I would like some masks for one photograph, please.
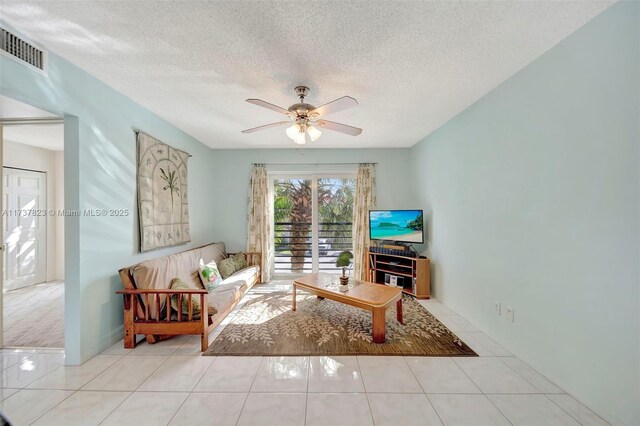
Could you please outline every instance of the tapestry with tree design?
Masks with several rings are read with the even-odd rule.
[[[139,216],[140,226],[140,251],[144,252],[166,247],[184,244],[190,242],[187,176],[188,178],[187,162],[190,155],[184,151],[178,150],[142,132],[138,132],[137,136],[138,154],[137,175]]]

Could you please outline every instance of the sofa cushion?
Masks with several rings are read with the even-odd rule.
[[[204,263],[203,259],[200,259],[199,272],[200,277],[202,281],[202,284],[206,290],[210,292],[216,288],[222,281],[222,277],[218,269],[215,261],[213,260],[206,264]]]
[[[209,315],[215,315],[215,313],[220,312],[227,306],[227,302],[233,298],[233,303],[237,302],[242,296],[256,281],[256,276],[260,272],[259,267],[255,265],[243,269],[233,274],[225,280],[207,296],[208,311]]]
[[[229,285],[240,283],[245,283],[253,285],[255,281],[255,276],[260,274],[260,269],[258,265],[253,265],[240,270],[235,272],[230,276],[222,281],[219,287],[223,287]]]
[[[175,278],[171,284],[171,289],[197,289],[197,287],[188,284],[183,281],[179,278]],[[192,300],[192,314],[199,314],[201,310],[200,299],[200,295],[195,294],[190,296]],[[181,297],[182,303],[182,311],[183,315],[188,315],[189,304],[188,295],[184,295]],[[179,295],[171,295],[171,306],[177,313],[178,309],[178,303]]]
[[[230,257],[233,259],[235,266],[235,270],[238,271],[242,269],[247,267],[247,264],[244,253],[240,252],[241,253],[237,253]]]
[[[236,289],[232,288],[228,288],[222,289],[219,287],[207,296],[208,314],[210,316],[217,314],[219,312],[223,312],[225,308],[229,306],[230,303],[234,303],[238,297]]]
[[[218,263],[218,269],[224,281],[224,279],[226,279],[232,275],[236,270],[236,265],[234,259],[230,258],[227,258]]]
[[[214,261],[217,263],[228,257],[226,250],[225,243],[221,242],[210,244],[201,248],[201,257],[205,263],[209,263],[210,261]]]

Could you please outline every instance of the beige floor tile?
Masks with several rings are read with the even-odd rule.
[[[69,426],[73,425],[82,426],[97,425],[101,422],[119,405],[131,394],[127,392],[96,391],[80,391],[75,393],[38,419],[34,424],[40,426],[48,426],[52,425],[61,426]]]
[[[5,399],[19,391],[21,389],[13,389],[3,388],[5,389],[0,388],[0,401],[4,400]]]
[[[564,393],[561,389],[545,377],[543,376],[534,369],[516,357],[505,357],[500,359],[513,369],[533,385],[541,392],[546,393]]]
[[[379,393],[367,395],[374,420],[376,426],[441,426],[442,424],[435,410],[427,398],[425,394],[387,394]]]
[[[608,423],[578,401],[569,395],[565,394],[553,394],[547,396],[580,423],[584,426],[608,426]]]
[[[18,363],[4,370],[0,374],[0,387],[5,388],[21,388],[25,387],[54,370],[58,368],[64,364],[64,354],[35,353],[30,356],[22,360]]]
[[[474,338],[474,333],[464,332],[454,332],[457,336],[475,352],[478,356],[483,357],[494,357],[495,355],[487,348]]]
[[[482,395],[462,394],[429,394],[428,397],[441,420],[448,426],[494,426],[511,425],[508,421],[486,396]]]
[[[214,360],[214,357],[195,357],[173,356],[168,359],[139,386],[138,391],[161,391],[188,392],[192,391],[195,386]]]
[[[309,362],[309,357],[264,357],[259,367],[250,392],[307,392],[307,385]]]
[[[81,389],[86,390],[100,390],[123,391],[134,391],[164,362],[169,358],[165,356],[124,356],[114,364],[92,380]]]
[[[172,419],[189,394],[187,393],[163,392],[134,392],[104,420],[101,424],[105,426],[109,425],[114,426],[144,426],[167,425]]]
[[[512,353],[482,332],[471,332],[470,334],[481,344],[489,350],[495,356],[499,356],[504,357],[513,356]]]
[[[307,397],[306,426],[365,426],[369,425],[373,426],[373,420],[365,393],[309,393]]]
[[[93,379],[120,359],[122,355],[98,355],[91,359],[81,366],[62,366],[29,385],[28,388],[39,389],[48,389],[75,390],[79,389]]]
[[[175,426],[190,426],[197,425],[222,426],[235,425],[239,417],[247,396],[245,393],[233,393],[229,394],[221,393],[192,393],[185,401],[173,418],[170,425]]]
[[[103,355],[125,355],[134,350],[132,349],[128,349],[124,348],[124,340],[119,341],[108,348],[101,353]]]
[[[354,356],[315,356],[310,358],[309,377],[308,392],[323,392],[327,393],[342,392],[364,392],[364,386],[360,372],[357,358]]]
[[[35,390],[23,389],[0,402],[0,409],[13,426],[29,425],[39,417],[74,393],[70,391],[54,390]]]
[[[519,426],[580,426],[579,423],[547,397],[543,395],[521,395],[505,394],[503,395],[488,395],[488,397],[509,420],[513,424]]]
[[[306,393],[254,393],[248,395],[239,419],[236,426],[301,426],[305,424],[306,402]]]
[[[7,368],[17,364],[21,362],[27,358],[31,355],[31,353],[11,352],[2,352],[0,355],[0,370],[3,370]]]
[[[404,357],[418,380],[425,393],[481,393],[480,389],[476,386],[463,370],[450,358],[446,357]]]
[[[527,381],[498,358],[494,357],[484,357],[464,358],[452,358],[465,372],[482,391],[486,393],[539,393],[539,391]]]
[[[212,363],[195,387],[194,391],[199,392],[249,392],[263,357],[214,357]]]
[[[366,392],[395,393],[422,393],[422,390],[412,371],[403,357],[385,356],[358,356],[358,360]]]

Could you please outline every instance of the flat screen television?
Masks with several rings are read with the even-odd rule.
[[[423,210],[369,210],[370,228],[370,240],[382,240],[409,243],[416,243],[421,244],[424,242],[423,227]]]

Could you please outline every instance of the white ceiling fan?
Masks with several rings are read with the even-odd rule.
[[[362,129],[347,125],[322,119],[324,116],[353,107],[359,104],[354,98],[347,96],[342,97],[317,108],[303,101],[309,92],[309,88],[305,86],[298,86],[294,88],[296,95],[300,98],[300,102],[292,105],[287,109],[275,105],[259,99],[246,99],[247,102],[263,107],[290,117],[288,121],[281,121],[244,130],[241,133],[251,133],[265,129],[293,124],[286,131],[287,136],[293,140],[296,144],[302,145],[308,142],[317,140],[321,135],[321,129],[325,129],[344,133],[352,136],[356,136],[362,133]]]

